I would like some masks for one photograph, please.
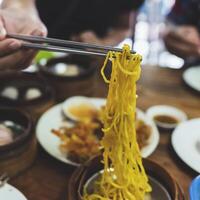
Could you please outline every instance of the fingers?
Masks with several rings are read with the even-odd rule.
[[[171,52],[183,58],[191,56],[200,56],[200,36],[196,28],[189,26],[181,26],[172,29],[166,33],[165,38],[164,38],[166,46],[170,52]]]
[[[42,23],[36,26],[38,28],[33,29],[33,30],[28,32],[28,34],[36,36],[47,36],[47,29]]]
[[[3,40],[6,36],[6,31],[4,25],[3,19],[0,15],[0,40]]]
[[[187,27],[183,26],[184,27],[179,27],[174,29],[170,31],[169,32],[167,36],[168,37],[178,41],[189,45],[198,46],[200,47],[200,37],[198,32],[195,28],[191,27]]]
[[[11,39],[6,39],[2,41],[0,41],[0,57],[7,55],[14,52],[15,51],[21,48],[21,42],[17,40]]]
[[[170,52],[179,56],[183,58],[185,58],[191,56],[200,56],[200,51],[199,47],[190,43],[190,44],[182,42],[179,41],[173,38],[168,38],[164,41],[166,42],[166,46]]]
[[[89,43],[100,44],[101,42],[100,40],[94,32],[90,31],[85,31],[87,32],[83,32],[78,35],[74,36],[72,36],[72,39],[77,41]]]
[[[0,58],[0,70],[15,69],[21,69],[27,67],[30,63],[34,57],[35,55],[35,51],[29,50],[30,51],[21,50],[19,51],[17,51],[17,52],[7,56]]]

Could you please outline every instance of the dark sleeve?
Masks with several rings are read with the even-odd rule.
[[[119,0],[118,2],[119,6],[121,9],[126,11],[127,10],[136,10],[143,4],[144,0]],[[114,1],[117,2],[116,0]]]
[[[176,2],[171,12],[168,16],[168,20],[175,24],[182,25],[186,24],[189,25],[193,25],[198,26],[198,21],[200,16],[200,12],[199,7],[200,9],[200,4],[199,0],[180,0],[176,0]]]

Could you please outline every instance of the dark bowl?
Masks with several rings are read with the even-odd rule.
[[[52,87],[43,79],[36,74],[29,73],[23,72],[8,72],[4,73],[0,73],[0,106],[7,106],[11,107],[16,108],[30,112],[33,116],[33,118],[37,118],[38,117],[51,106],[56,102],[54,102],[55,96],[54,91]],[[18,93],[18,98],[14,99],[7,97],[3,96],[2,93],[3,89],[10,87],[15,88]],[[31,99],[27,99],[26,100],[25,95],[28,90],[33,88],[36,89],[40,92],[40,96]]]
[[[101,162],[102,158],[103,157],[99,156],[89,161],[85,164],[77,168],[74,172],[72,176],[68,185],[67,195],[68,199],[69,200],[82,200],[83,189],[88,180],[95,175],[95,174],[100,172],[103,168],[103,164]],[[152,161],[145,159],[144,158],[143,163],[145,168],[148,175],[153,178],[153,180],[163,187],[168,193],[172,200],[183,200],[185,199],[183,194],[182,194],[180,189],[176,182],[168,172],[163,168],[156,163]]]
[[[56,91],[56,98],[58,101],[62,101],[71,96],[83,95],[84,96],[89,96],[93,94],[93,88],[95,80],[96,71],[96,67],[92,64],[91,60],[86,59],[81,57],[82,58],[75,56],[77,57],[71,57],[57,58],[51,59],[44,65],[40,65],[39,67],[41,76],[43,77],[49,82],[53,85]],[[79,72],[78,74],[70,75],[57,74],[55,69],[58,64],[66,65],[75,65]]]
[[[17,175],[30,167],[34,161],[36,157],[37,153],[37,144],[34,132],[33,122],[30,115],[27,113],[18,109],[11,108],[7,108],[3,107],[5,108],[0,108],[0,121],[11,121],[23,128],[17,131],[19,135],[15,138],[14,137],[14,141],[6,145],[0,146],[0,174],[7,173],[9,177],[12,177]]]
[[[0,157],[1,157],[9,151],[13,151],[13,149],[17,148],[20,146],[32,137],[33,133],[33,124],[30,115],[23,111],[17,109],[7,108],[0,107],[0,122],[3,121],[11,121],[19,125],[23,128],[23,130],[17,138],[11,143],[6,145],[0,146]]]

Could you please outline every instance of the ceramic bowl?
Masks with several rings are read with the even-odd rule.
[[[185,112],[175,107],[167,105],[157,105],[149,108],[146,112],[148,117],[155,121],[156,125],[161,128],[168,129],[173,129],[180,123],[187,120],[187,116]],[[171,123],[163,122],[155,120],[156,115],[157,116],[166,116],[171,118],[171,117],[177,121],[176,123]]]

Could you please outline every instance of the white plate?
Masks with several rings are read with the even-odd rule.
[[[41,116],[36,127],[36,132],[37,138],[40,144],[46,151],[48,153],[55,158],[67,164],[78,166],[79,164],[72,161],[65,156],[67,155],[62,154],[60,150],[59,151],[60,140],[58,137],[51,133],[52,128],[53,129],[58,129],[62,124],[63,119],[62,112],[62,104],[58,104],[47,111]],[[159,133],[154,123],[151,119],[147,118],[143,112],[139,110],[138,113],[138,118],[142,119],[148,124],[152,127],[152,133],[149,139],[149,144],[142,149],[142,156],[144,157],[148,157],[156,148],[159,142]],[[98,108],[102,107],[106,103],[106,99],[96,98],[91,98],[92,103]]]
[[[200,118],[196,119],[195,119],[184,122],[179,125],[178,126],[173,132],[172,137],[172,145],[175,151],[180,158],[189,166],[194,170],[200,173]]]
[[[184,71],[183,75],[183,79],[187,85],[191,87],[193,89],[199,92],[200,92],[200,66],[196,66],[198,67],[194,67],[188,68],[188,69]]]
[[[2,187],[0,187],[0,200],[27,200],[25,196],[18,190],[12,186],[8,184],[6,184]]]
[[[62,105],[63,104],[59,104],[51,108],[42,115],[37,124],[36,129],[36,135],[38,140],[40,144],[45,150],[48,153],[55,158],[67,164],[73,165],[75,166],[79,166],[79,164],[70,160],[62,153],[61,152],[59,148],[60,143],[60,139],[51,132],[52,129],[59,129],[63,122]],[[99,108],[104,105],[105,105],[105,99],[96,98],[92,98],[91,100],[93,104]]]

